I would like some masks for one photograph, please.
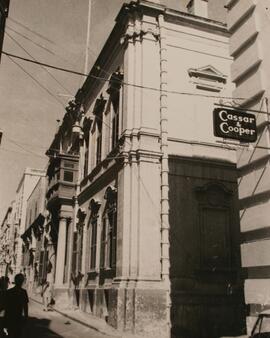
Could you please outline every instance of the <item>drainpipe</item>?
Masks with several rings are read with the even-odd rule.
[[[171,291],[169,273],[170,264],[169,259],[169,202],[168,165],[168,110],[167,101],[168,97],[167,92],[167,72],[168,74],[167,66],[168,62],[167,55],[166,34],[164,24],[164,15],[160,14],[158,17],[160,44],[160,138],[161,160],[161,275],[166,291],[167,322],[167,336],[170,337],[171,323],[170,317],[171,305],[171,298],[170,293]]]

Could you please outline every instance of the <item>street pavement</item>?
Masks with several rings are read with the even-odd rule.
[[[33,301],[30,301],[29,308],[29,319],[26,325],[24,330],[24,334],[23,338],[115,338],[115,335],[109,335],[101,333],[95,330],[85,326],[54,311],[44,312],[41,305]]]

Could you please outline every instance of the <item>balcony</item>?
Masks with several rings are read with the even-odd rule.
[[[48,210],[58,205],[66,204],[70,205],[72,203],[75,192],[75,187],[77,179],[78,171],[78,163],[79,157],[76,155],[59,155],[57,158],[52,160],[48,169],[47,174],[49,178],[49,182],[48,189],[46,195],[47,200],[47,204]]]

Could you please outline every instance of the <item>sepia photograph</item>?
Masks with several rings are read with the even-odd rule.
[[[270,338],[270,114],[269,110],[270,78],[270,0],[0,0],[0,338]]]

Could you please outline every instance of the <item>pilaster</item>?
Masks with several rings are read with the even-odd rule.
[[[61,217],[59,221],[59,225],[58,238],[57,246],[56,265],[55,284],[56,288],[58,286],[62,286],[64,281],[64,270],[65,262],[66,242],[67,221],[66,217]]]

